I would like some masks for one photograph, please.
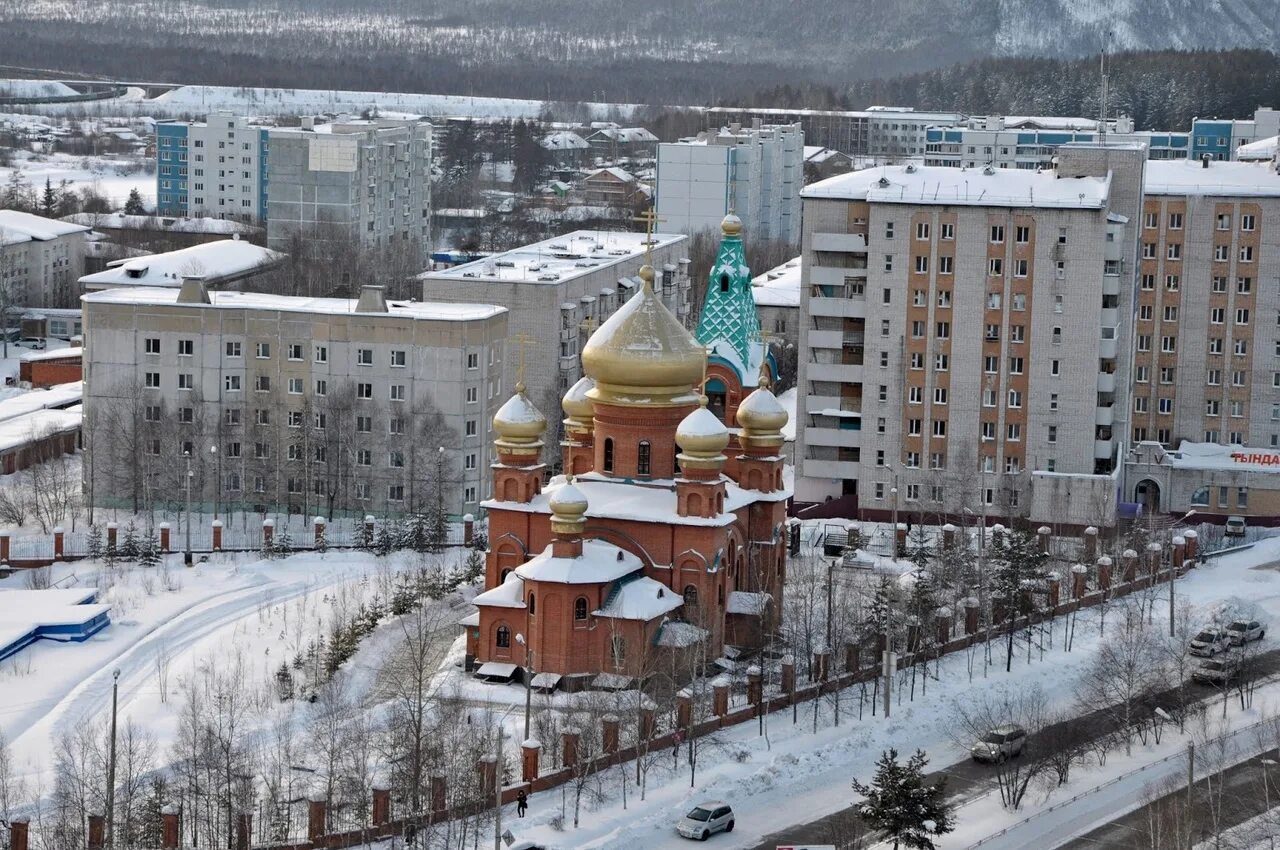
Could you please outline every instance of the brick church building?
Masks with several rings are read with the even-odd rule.
[[[731,646],[748,647],[776,627],[785,573],[785,519],[790,490],[783,477],[782,430],[789,416],[773,395],[740,239],[741,223],[731,215],[723,225],[724,236],[696,339],[654,295],[652,267],[641,269],[642,288],[592,335],[581,353],[585,375],[562,399],[566,437],[561,443],[564,474],[543,485],[545,468],[539,461],[548,422],[517,383],[516,394],[495,415],[494,498],[487,502],[489,537],[484,590],[473,600],[478,610],[465,620],[468,662],[482,676],[498,678],[533,674],[538,687],[621,686],[667,665],[667,654],[692,652],[710,662]]]

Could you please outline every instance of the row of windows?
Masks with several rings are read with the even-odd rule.
[[[905,499],[910,502],[919,501],[921,497],[921,484],[909,483],[904,488]],[[988,506],[993,506],[997,504],[997,496],[1000,491],[995,488],[982,488],[982,503]],[[930,502],[940,503],[944,502],[945,489],[943,485],[929,485]],[[1019,500],[1019,494],[1017,489],[1011,488],[1003,492],[1007,506],[1017,508]],[[886,487],[884,483],[876,482],[873,489],[874,498],[881,501],[885,499]],[[1047,471],[1054,471],[1055,463],[1051,458],[1046,465]]]
[[[1005,225],[990,225],[989,234],[990,243],[998,244],[1006,241]],[[1029,226],[1019,225],[1014,228],[1015,242],[1019,244],[1029,244],[1031,230]],[[924,241],[931,239],[931,224],[927,222],[917,222],[914,239]],[[941,223],[939,227],[939,239],[946,241],[955,240],[955,226],[951,223]],[[895,223],[888,220],[885,224],[885,238],[895,238]],[[1060,231],[1059,243],[1066,244],[1065,228]]]
[[[1170,212],[1167,218],[1167,229],[1178,230],[1183,228],[1184,217],[1182,212]],[[1232,216],[1229,212],[1216,215],[1216,230],[1221,231],[1230,231],[1232,226]],[[1241,214],[1240,219],[1240,230],[1250,232],[1256,230],[1256,217],[1252,214]],[[1157,229],[1159,222],[1159,214],[1155,212],[1145,212],[1144,217],[1144,229]]]
[[[301,343],[290,343],[285,345],[286,359],[290,361],[302,362],[306,360],[306,345]],[[404,349],[393,349],[388,352],[390,367],[402,368],[407,366],[408,352]],[[355,359],[357,366],[374,366],[374,348],[357,348]],[[192,357],[195,353],[195,339],[176,340],[176,354],[180,357]],[[234,359],[243,357],[243,343],[239,341],[226,341],[224,351],[226,357]],[[157,337],[145,337],[144,342],[144,353],[148,355],[161,355],[161,340]],[[270,359],[272,355],[272,342],[257,342],[253,348],[256,359]],[[328,345],[315,345],[312,350],[313,362],[323,364],[329,362]],[[479,353],[470,351],[466,356],[466,367],[473,370],[479,367]],[[490,351],[490,366],[494,361],[494,354]]]
[[[387,435],[402,436],[407,433],[405,417],[392,416],[387,419]],[[229,427],[242,426],[242,409],[233,407],[223,409],[223,424]],[[354,417],[355,433],[368,434],[373,433],[374,417],[362,414]],[[195,424],[195,408],[187,406],[175,408],[174,417],[178,424]],[[144,422],[159,423],[163,421],[163,408],[159,405],[146,405],[143,409]],[[289,428],[302,428],[306,420],[304,411],[286,411],[286,422]],[[271,426],[273,417],[270,409],[254,409],[254,424],[258,426]],[[325,411],[313,411],[312,426],[320,431],[326,429],[328,418]],[[474,437],[478,432],[478,419],[466,419],[463,436]]]

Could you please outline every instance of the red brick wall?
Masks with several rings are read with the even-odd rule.
[[[20,362],[20,380],[30,382],[33,387],[45,388],[64,383],[81,381],[83,377],[81,356],[79,354],[63,359]]]

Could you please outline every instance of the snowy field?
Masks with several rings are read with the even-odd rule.
[[[43,191],[47,179],[55,188],[64,180],[69,181],[74,189],[91,188],[106,198],[114,208],[123,207],[132,189],[137,189],[147,207],[154,208],[156,197],[156,177],[141,168],[141,160],[136,159],[74,156],[60,153],[35,155],[28,151],[15,151],[15,164],[11,167],[0,167],[0,192],[16,170],[20,171],[24,179],[36,190],[37,196]]]

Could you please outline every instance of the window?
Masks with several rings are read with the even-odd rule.
[[[1024,366],[1024,359],[1021,357],[1009,357],[1009,373],[1015,375],[1023,374]]]
[[[1210,322],[1213,324],[1223,324],[1225,320],[1225,308],[1219,307],[1213,307],[1210,312]]]
[[[1214,261],[1219,262],[1225,262],[1229,260],[1230,252],[1230,244],[1221,244],[1214,247]]]
[[[588,605],[586,597],[578,597],[574,603],[574,613],[573,617],[575,622],[585,622],[587,618]]]
[[[1029,265],[1029,261],[1026,259],[1018,259],[1014,261],[1014,277],[1028,277]]]
[[[1178,310],[1177,306],[1171,306],[1173,305],[1164,307],[1163,320],[1167,322],[1176,322],[1178,317]]]
[[[1158,399],[1158,412],[1162,415],[1170,415],[1173,411],[1173,400],[1170,398],[1162,397]]]
[[[947,420],[934,420],[932,431],[934,437],[946,437],[947,433]]]
[[[893,271],[893,254],[885,254],[884,257],[884,271],[889,272]]]
[[[954,224],[948,223],[944,223],[940,225],[940,238],[944,240],[954,240]]]
[[[303,378],[288,378],[288,394],[303,394]]]
[[[949,339],[950,335],[950,322],[936,322],[936,338],[942,340]]]
[[[1220,415],[1220,401],[1211,399],[1206,401],[1206,409],[1205,414],[1206,416],[1215,417]]]
[[[467,404],[476,403],[478,399],[478,389],[475,387],[467,387],[465,396]]]
[[[916,240],[928,240],[930,237],[930,224],[927,222],[919,222],[916,226]]]
[[[887,385],[878,385],[878,400],[881,402],[887,402],[888,391],[887,390]]]
[[[1174,383],[1176,371],[1174,367],[1161,367],[1159,380],[1161,384],[1169,385]]]
[[[238,341],[228,341],[225,345],[225,356],[229,358],[240,358],[242,355],[242,343]]]
[[[641,441],[638,446],[637,453],[637,474],[641,476],[649,476],[651,473],[651,444],[647,441]]]
[[[266,359],[270,357],[270,343],[266,342],[260,342],[256,344],[256,357],[260,359]]]
[[[989,261],[989,276],[999,276],[1002,274],[1003,266],[1003,262],[1001,258],[991,258]]]
[[[606,438],[603,447],[603,471],[608,472],[612,472],[614,468],[614,444],[612,438]]]
[[[1000,310],[1002,302],[1002,294],[999,292],[988,293],[987,302],[987,309],[994,310]]]
[[[178,409],[178,421],[183,424],[192,424],[194,421],[194,409],[191,407],[182,407]]]
[[[394,368],[404,368],[407,364],[407,352],[404,350],[392,350],[390,353],[390,366]]]
[[[270,376],[264,375],[260,375],[255,378],[255,390],[258,392],[270,392]]]
[[[388,433],[391,435],[402,436],[405,432],[405,420],[400,417],[391,417],[388,421]]]
[[[982,397],[982,406],[990,408],[996,406],[997,394],[995,390],[989,388],[983,390]]]
[[[1015,230],[1015,241],[1020,244],[1025,244],[1029,243],[1030,229],[1028,226],[1017,226]]]
[[[257,409],[255,412],[255,424],[262,426],[269,425],[271,421],[270,412],[268,409]]]
[[[316,379],[314,385],[314,394],[317,396],[322,397],[327,395],[327,381],[324,379]]]
[[[1022,392],[1018,390],[1013,390],[1011,389],[1008,394],[1008,408],[1022,408]]]
[[[478,368],[478,361],[479,363],[478,353],[467,353],[466,368],[469,369],[474,369]]]
[[[1176,261],[1181,259],[1181,243],[1167,243],[1166,259],[1172,261]]]
[[[1252,287],[1252,277],[1238,277],[1236,291],[1240,294],[1247,294],[1251,293]]]
[[[356,417],[356,429],[357,433],[372,433],[372,417],[360,415]]]
[[[320,345],[316,345],[314,351],[314,362],[319,363],[327,363],[327,346]]]
[[[920,462],[920,456],[919,452],[911,451],[906,453],[906,458],[904,463],[907,468],[919,468]]]
[[[1134,396],[1134,412],[1137,413],[1143,414],[1148,412],[1148,399],[1143,396]]]
[[[179,339],[177,346],[177,354],[181,357],[190,357],[194,355],[194,340],[190,339]]]
[[[1144,228],[1149,229],[1155,229],[1158,225],[1158,215],[1154,212],[1148,212],[1144,214]]]
[[[1025,326],[1021,325],[1012,325],[1010,328],[1010,341],[1013,343],[1023,343],[1025,340]]]
[[[1225,293],[1227,290],[1227,278],[1224,276],[1212,276],[1211,291],[1214,293]]]
[[[876,421],[876,433],[881,434],[886,433],[886,419],[883,417],[878,417]]]
[[[935,371],[946,372],[949,368],[949,355],[943,353],[935,355]]]
[[[1237,308],[1235,315],[1235,321],[1237,325],[1247,325],[1249,322],[1250,312],[1248,308]]]
[[[1012,296],[1011,309],[1014,311],[1024,311],[1026,308],[1026,294],[1016,293]]]
[[[1180,287],[1180,280],[1178,275],[1174,274],[1166,275],[1165,288],[1168,291],[1178,291]]]
[[[990,241],[993,243],[1002,243],[1004,240],[1004,225],[992,225],[990,229]]]
[[[1234,352],[1234,356],[1247,356],[1248,350],[1248,339],[1236,339],[1233,344]]]
[[[1176,230],[1182,229],[1183,225],[1183,213],[1170,213],[1168,217],[1168,228]]]
[[[984,356],[984,372],[987,374],[995,374],[998,370],[998,357],[993,355]]]
[[[1005,474],[1018,474],[1020,471],[1020,461],[1018,457],[1014,456],[1005,457]]]
[[[1057,426],[1051,425],[1047,427],[1047,442],[1052,444],[1057,442]]]
[[[296,343],[292,343],[288,345],[287,354],[288,359],[292,361],[303,361],[303,348],[302,344]]]
[[[920,436],[922,432],[922,420],[917,418],[908,419],[908,436]],[[877,466],[883,466],[883,452],[877,450]]]
[[[391,384],[389,387],[389,399],[392,401],[406,401],[406,385],[400,384]]]
[[[1157,247],[1155,243],[1143,243],[1142,248],[1142,253],[1141,255],[1143,259],[1156,259],[1156,249]]]
[[[941,256],[939,259],[938,273],[944,275],[949,275],[953,274],[954,262],[954,258],[950,256]]]
[[[894,238],[894,222],[888,220],[885,224],[885,238],[888,239]]]
[[[929,257],[926,255],[919,255],[915,257],[915,269],[916,273],[927,273],[929,269]],[[887,294],[889,290],[885,289]],[[887,299],[885,303],[888,303]]]
[[[357,365],[362,366],[373,366],[373,349],[362,348],[357,350]]]
[[[1006,439],[1009,441],[1020,441],[1021,437],[1021,423],[1007,423],[1006,428]]]
[[[990,441],[995,439],[996,424],[993,422],[981,422],[981,439],[985,441]]]
[[[405,461],[403,452],[398,450],[391,450],[388,454],[388,466],[391,468],[403,468],[405,465]]]
[[[908,400],[910,404],[921,404],[923,399],[923,388],[919,386],[910,386],[908,389]]]
[[[1254,257],[1253,246],[1247,245],[1240,247],[1238,260],[1241,262],[1253,262]]]
[[[934,393],[934,403],[940,405],[946,405],[948,402],[948,389],[943,387],[936,387]]]
[[[1217,230],[1222,231],[1230,230],[1231,226],[1231,220],[1232,216],[1229,214],[1218,214],[1216,219],[1217,223]]]
[[[178,373],[178,390],[193,390],[194,386],[193,373]]]
[[[144,375],[144,386],[147,388],[151,388],[158,389],[160,386],[160,372],[146,372]]]
[[[1138,352],[1146,352],[1151,350],[1151,335],[1147,334],[1139,334],[1136,339],[1136,347]]]
[[[1172,353],[1176,351],[1176,336],[1163,336],[1161,343],[1161,351],[1164,353]]]
[[[226,375],[224,378],[224,387],[227,392],[239,392],[241,389],[241,376],[237,375]]]
[[[890,335],[890,321],[887,319],[883,319],[881,322],[881,336],[886,337]]]
[[[1149,383],[1150,367],[1145,365],[1143,366],[1136,366],[1134,374],[1136,383]]]
[[[1142,274],[1140,282],[1140,288],[1144,290],[1154,290],[1155,286],[1155,274]]]
[[[1232,387],[1242,387],[1246,385],[1247,373],[1243,370],[1232,370]]]
[[[1241,231],[1251,231],[1255,230],[1255,216],[1251,214],[1246,214],[1241,216]]]

